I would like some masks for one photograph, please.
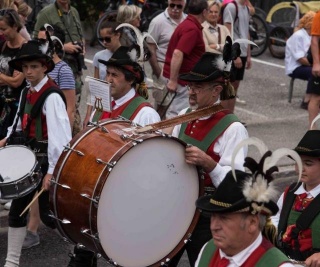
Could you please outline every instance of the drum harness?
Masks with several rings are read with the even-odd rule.
[[[21,95],[20,107],[17,114],[17,117],[12,128],[12,131],[9,137],[8,137],[6,145],[24,145],[32,149],[36,155],[38,159],[41,158],[41,165],[46,158],[47,160],[47,154],[48,140],[36,140],[36,138],[28,138],[29,133],[32,120],[36,118],[40,113],[42,109],[44,103],[47,97],[52,93],[58,93],[62,98],[66,105],[66,100],[64,94],[58,88],[54,87],[50,87],[41,94],[35,104],[32,108],[25,129],[22,131],[16,131],[17,124],[19,119],[22,119],[26,102],[27,94],[29,90],[30,86],[26,86],[22,92]]]

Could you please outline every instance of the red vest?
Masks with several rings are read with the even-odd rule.
[[[223,118],[227,115],[233,113],[228,110],[221,110],[221,111],[213,115],[209,118],[204,120],[196,120],[188,123],[186,128],[184,134],[196,140],[201,142],[221,120]],[[220,158],[219,154],[215,154],[213,148],[217,141],[222,135],[229,126],[228,124],[227,127],[222,130],[211,142],[211,145],[207,148],[206,152],[214,161],[219,162]],[[211,179],[208,174],[205,174],[205,178],[204,182],[205,186],[213,186]],[[186,141],[180,133],[178,138],[180,138],[190,144],[190,140]],[[192,141],[191,144],[196,145],[192,143]]]
[[[26,98],[26,103],[24,111],[24,113],[22,121],[22,129],[24,130],[27,125],[28,119],[30,116],[31,110],[39,98],[46,89],[50,87],[57,87],[55,83],[50,79],[44,84],[44,85],[39,92],[37,92],[31,93],[29,89],[29,91]],[[41,131],[42,140],[47,140],[48,138],[46,118],[46,117],[41,111],[41,115],[34,119],[32,121],[30,125],[28,138],[32,138],[37,137],[37,132]]]

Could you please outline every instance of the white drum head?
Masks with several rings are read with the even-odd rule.
[[[36,158],[34,153],[27,147],[22,146],[18,146],[11,145],[13,146],[7,146],[0,149],[0,173],[5,182],[2,183],[9,183],[13,182],[22,178],[28,174],[32,171],[36,163]]]
[[[128,151],[116,164],[106,181],[99,200],[97,224],[101,244],[108,257],[121,266],[132,267],[150,266],[168,255],[180,242],[190,226],[195,214],[195,202],[199,195],[199,182],[196,167],[185,163],[185,149],[183,145],[174,139],[164,138],[152,138],[147,140]]]

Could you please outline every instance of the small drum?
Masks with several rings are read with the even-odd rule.
[[[41,176],[35,171],[37,164],[37,160],[35,155],[33,151],[27,147],[20,145],[10,145],[4,147],[0,149],[0,176],[0,190],[2,199],[13,199],[23,197],[29,193],[37,187],[41,180]]]
[[[197,222],[199,215],[195,207],[195,202],[204,189],[196,167],[185,162],[185,143],[177,139],[161,133],[135,134],[134,128],[129,121],[111,120],[103,120],[99,126],[86,129],[72,140],[70,147],[65,150],[59,159],[54,172],[55,181],[50,194],[52,208],[60,233],[74,243],[81,244],[89,249],[99,253],[113,264],[126,267],[159,266],[169,261],[183,246],[188,240]]]

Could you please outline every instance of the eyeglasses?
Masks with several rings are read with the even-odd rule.
[[[214,84],[213,84],[208,87],[204,88],[203,86],[199,85],[195,85],[191,84],[187,85],[188,92],[189,91],[191,91],[196,94],[200,94],[199,93],[204,91],[208,89],[214,88],[219,85],[222,85],[218,83]]]
[[[183,7],[183,5],[179,4],[175,4],[171,3],[170,5],[169,3],[169,7],[172,9],[175,9],[173,8],[177,7],[177,9],[182,9]]]
[[[101,42],[103,42],[110,43],[111,41],[111,37],[100,37],[97,39]]]

